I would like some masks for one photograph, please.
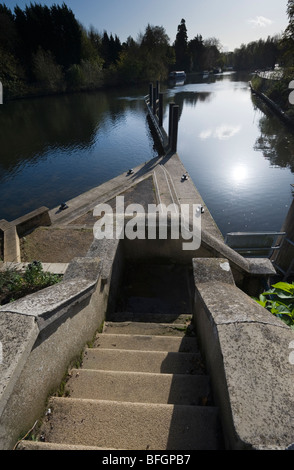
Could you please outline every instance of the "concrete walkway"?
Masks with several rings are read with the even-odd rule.
[[[202,227],[219,240],[223,240],[223,237],[197,189],[188,174],[177,153],[173,153],[165,156],[155,158],[133,169],[133,173],[129,175],[128,171],[76,197],[71,200],[67,201],[68,208],[62,211],[57,207],[50,210],[50,216],[53,226],[58,226],[71,224],[81,216],[89,211],[92,211],[97,204],[107,203],[117,196],[122,195],[131,188],[135,188],[132,203],[138,203],[139,196],[136,193],[138,187],[138,183],[149,177],[153,178],[157,204],[165,204],[166,206],[173,204],[180,206],[180,204],[199,204],[203,206],[204,211],[201,217],[201,223]],[[187,179],[183,181],[182,176],[187,174]]]

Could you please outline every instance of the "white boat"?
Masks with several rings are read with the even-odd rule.
[[[182,80],[186,79],[186,73],[183,71],[172,71],[171,73],[170,71],[169,77],[170,79],[175,80]]]

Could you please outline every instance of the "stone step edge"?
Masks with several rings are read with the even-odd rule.
[[[202,356],[200,351],[191,352],[181,351],[165,351],[151,350],[131,349],[109,348],[100,347],[96,348],[86,347],[84,350],[84,354],[85,356],[88,352],[88,351],[96,353],[102,352],[110,352],[110,354],[114,354],[119,352],[123,354],[124,353],[131,353],[131,355],[134,355],[138,353],[145,355],[157,355],[159,356],[163,354],[172,355],[178,355],[183,357],[184,355],[189,356],[187,355],[193,356],[193,355],[198,357]]]
[[[218,411],[218,407],[214,405],[203,406],[199,405],[190,405],[172,404],[136,402],[130,402],[113,400],[99,399],[82,398],[60,397],[54,396],[49,399],[49,407],[51,404],[52,408],[53,419],[54,421],[54,402],[63,401],[64,403],[72,401],[70,403],[76,402],[76,404],[89,402],[89,403],[114,406],[123,407],[128,407],[132,408],[133,406],[146,409],[150,408],[167,409],[184,409],[184,408],[192,410],[201,409],[202,411],[206,409],[208,411]]]
[[[123,374],[127,375],[140,376],[140,375],[145,376],[156,376],[160,377],[167,376],[178,377],[184,380],[189,380],[192,376],[193,380],[197,380],[197,378],[205,378],[209,380],[209,374],[185,374],[173,373],[161,372],[163,373],[157,372],[153,372],[131,371],[124,371],[99,369],[77,368],[72,368],[69,372],[67,377],[71,379],[71,374],[78,373],[83,373],[84,371],[89,372],[94,374],[97,373],[105,373],[105,374],[109,373],[117,375],[123,375]]]
[[[161,327],[174,329],[183,330],[183,331],[187,329],[188,325],[187,324],[179,323],[150,322],[134,322],[131,320],[129,321],[125,321],[121,322],[115,321],[110,321],[104,322],[103,331],[104,332],[106,331],[107,327],[119,327],[131,325],[131,324],[136,325],[140,325],[140,327],[144,325],[147,325],[155,327]]]
[[[52,397],[48,404],[51,410],[51,417],[43,423],[40,433],[47,442],[58,442],[67,444],[90,445],[97,445],[98,441],[102,447],[126,448],[130,450],[142,449],[160,449],[164,450],[183,449],[215,449],[220,448],[219,431],[219,409],[214,406],[207,406],[160,404],[133,403],[104,400]],[[126,428],[128,432],[121,431]]]
[[[129,337],[130,339],[137,338],[141,339],[139,338],[145,339],[147,335],[153,339],[158,340],[162,340],[162,338],[170,340],[174,342],[177,342],[185,340],[192,341],[194,342],[196,340],[195,336],[188,336],[188,335],[183,337],[179,336],[168,336],[157,334],[149,334],[143,335],[145,334],[127,333],[110,333],[106,334],[102,332],[103,333],[97,333],[95,340],[99,339],[99,337],[109,337],[109,338],[113,337],[113,339],[118,338],[122,336],[125,337]]]
[[[102,451],[106,452],[111,451],[119,451],[123,449],[105,448],[91,446],[68,444],[55,443],[38,441],[26,440],[21,440],[18,444],[15,450],[68,450],[72,451],[77,449],[78,451],[85,450]]]
[[[74,368],[69,372],[65,385],[63,397],[72,398],[80,398],[96,400],[104,400],[129,403],[155,403],[200,406],[205,406],[209,403],[214,406],[212,399],[210,379],[209,375],[205,374],[191,374],[145,372],[106,370],[100,369]],[[86,380],[96,389],[105,379],[108,384],[105,390],[109,389],[109,379],[112,385],[117,384],[118,388],[121,380],[124,385],[119,397],[116,395],[110,397],[109,390],[107,398],[94,396],[93,391],[86,397],[84,385]],[[133,379],[138,382],[143,382],[146,389],[141,395],[141,399],[132,398],[133,395],[126,395],[126,380],[129,387],[133,382]],[[156,400],[150,400],[150,390],[155,392],[156,388],[166,384],[168,381],[168,387],[165,388],[169,401],[161,401],[165,393],[160,390]],[[189,396],[190,403],[178,402],[183,399],[183,393],[186,399]],[[76,393],[77,379],[81,381],[78,385],[78,394]],[[180,389],[179,395],[177,400],[174,399]],[[170,401],[170,392],[173,396],[173,401]],[[73,391],[76,396],[71,396]],[[160,395],[161,400],[157,399]]]

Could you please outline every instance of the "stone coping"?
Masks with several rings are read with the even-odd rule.
[[[229,449],[287,449],[294,441],[294,366],[289,359],[291,344],[293,348],[294,332],[281,320],[273,315],[235,286],[226,259],[203,259],[193,259],[195,287],[195,317],[196,326],[202,342],[202,346],[212,382],[216,400],[220,409],[224,430],[227,437],[227,444]]]
[[[76,258],[70,263],[62,281],[59,283],[0,307],[0,339],[1,343],[0,384],[0,416],[17,379],[40,333],[63,319],[74,307],[89,299],[95,290],[101,271],[101,261],[96,258]]]

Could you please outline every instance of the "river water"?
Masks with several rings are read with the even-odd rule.
[[[41,206],[54,207],[156,156],[157,152],[149,129],[143,98],[149,89],[134,88],[21,100],[7,103],[0,107],[0,217],[10,221]],[[168,130],[168,104],[173,101],[180,106],[178,153],[216,222],[223,234],[232,231],[257,231],[280,230],[293,198],[291,185],[294,181],[294,134],[255,97],[251,93],[248,86],[249,77],[235,74],[225,74],[204,79],[189,77],[183,85],[160,87],[164,94],[164,128]]]

